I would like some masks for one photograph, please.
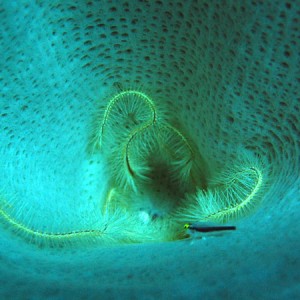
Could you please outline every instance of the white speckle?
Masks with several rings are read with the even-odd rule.
[[[150,219],[150,215],[146,212],[145,211],[141,211],[140,213],[139,211],[139,217],[143,223],[147,224],[148,222],[149,224]]]

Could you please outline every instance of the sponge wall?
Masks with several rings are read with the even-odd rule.
[[[270,191],[257,213],[238,223],[238,232],[234,235],[189,242],[105,248],[81,244],[75,249],[38,249],[22,241],[14,234],[1,227],[1,292],[4,298],[21,298],[27,293],[28,299],[46,297],[85,297],[89,292],[91,299],[101,295],[109,298],[128,297],[178,297],[233,297],[240,290],[245,299],[260,295],[266,299],[278,294],[283,298],[289,298],[297,293],[297,258],[299,223],[300,106],[299,87],[300,82],[299,25],[300,1],[17,1],[2,1],[0,9],[1,34],[0,39],[1,56],[0,61],[0,188],[4,206],[17,207],[16,214],[23,222],[46,231],[61,232],[91,227],[99,221],[100,202],[106,192],[107,182],[103,159],[99,153],[91,153],[88,147],[95,117],[111,96],[123,89],[133,88],[142,91],[169,109],[195,143],[208,163],[212,174],[217,173],[250,151],[264,158],[270,171]]]

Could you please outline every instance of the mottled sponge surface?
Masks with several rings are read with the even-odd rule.
[[[179,256],[190,246],[167,245],[161,258],[152,258],[156,262],[145,271],[144,258],[149,248],[133,249],[132,260],[141,280],[131,280],[130,265],[124,263],[124,277],[118,278],[121,291],[129,284],[152,295],[167,296],[151,285],[159,282],[154,273],[171,287],[184,280],[188,285],[178,287],[178,295],[187,295],[186,286],[203,291],[203,295],[212,295],[214,290],[222,297],[231,290],[216,282],[214,271],[228,275],[226,268],[233,268],[228,257],[204,277],[199,275],[193,260],[214,264],[214,251],[219,255],[218,242],[233,255],[242,262],[236,272],[241,276],[246,275],[254,286],[256,276],[246,268],[257,259],[270,273],[277,270],[276,258],[283,269],[289,267],[295,256],[292,248],[297,249],[295,237],[299,225],[294,222],[299,215],[300,113],[299,87],[300,83],[299,26],[300,6],[298,1],[22,1],[3,1],[0,8],[1,37],[0,82],[0,188],[6,196],[5,205],[18,205],[21,211],[15,215],[34,226],[53,231],[74,230],[97,223],[100,199],[106,191],[106,180],[102,155],[89,153],[88,146],[97,111],[120,89],[134,88],[144,92],[173,112],[177,120],[193,140],[210,166],[212,173],[217,172],[240,157],[246,150],[265,158],[271,175],[271,192],[257,214],[239,225],[244,229],[236,244],[229,243],[231,237],[225,237],[212,246],[197,244],[202,251],[192,248],[191,260],[185,259],[186,267],[177,269]],[[23,259],[15,259],[15,252],[7,253],[2,246],[1,254],[5,262],[1,271],[11,281],[15,274],[4,269],[11,264],[18,264],[18,270],[23,273],[28,268],[33,269],[33,279],[28,280],[29,284],[45,285],[51,297],[51,288],[47,276],[40,283],[36,283],[39,269],[34,263],[34,257],[41,255],[24,247]],[[112,264],[103,268],[112,278],[102,284],[109,288],[116,277],[115,270],[122,268],[123,261],[112,257],[121,257],[122,249],[103,252],[102,258],[92,251],[87,261],[90,265],[96,260],[96,270],[86,273],[86,278],[94,278],[101,269],[101,261],[107,258]],[[258,243],[273,244],[272,233],[280,225],[274,244],[277,249],[280,237],[285,246],[282,255],[271,247],[273,260],[269,261],[259,246],[257,252],[246,251],[248,257],[238,254]],[[283,281],[293,287],[294,278],[292,268],[284,279],[272,275],[272,286]],[[74,274],[62,268],[59,273],[54,267],[52,277],[66,278],[75,285]],[[14,245],[14,235],[9,236],[3,231],[3,244]],[[66,262],[52,260],[60,266],[68,265],[71,256],[66,255]],[[166,248],[178,259],[169,262]],[[64,290],[62,286],[52,293],[57,296]],[[236,283],[242,289],[247,280]],[[46,267],[51,263],[42,255]],[[13,286],[8,284],[6,298]],[[29,292],[30,288],[24,284],[21,288]],[[70,265],[70,271],[77,267]]]

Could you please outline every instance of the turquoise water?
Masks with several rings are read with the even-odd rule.
[[[299,294],[299,209],[300,191],[299,168],[300,159],[299,88],[299,2],[265,1],[224,1],[51,1],[2,1],[0,8],[1,35],[0,82],[0,205],[0,299],[296,299]],[[183,224],[197,221],[222,222],[238,227],[236,231],[223,234],[198,235],[190,238]],[[140,108],[131,98],[109,107],[110,100],[119,92],[133,90],[148,96]],[[104,150],[99,147],[99,129],[103,129]],[[105,127],[102,119],[109,111]],[[150,180],[139,180],[144,176]]]

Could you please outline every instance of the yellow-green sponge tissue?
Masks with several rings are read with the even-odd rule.
[[[300,74],[299,1],[222,1],[212,0],[166,1],[84,0],[66,1],[3,1],[0,6],[0,232],[0,299],[237,299],[274,299],[296,299],[299,294],[299,265],[300,141]]]

